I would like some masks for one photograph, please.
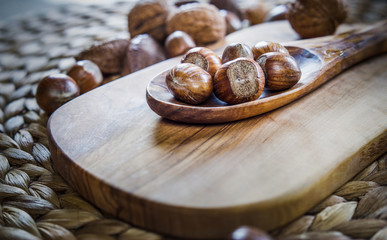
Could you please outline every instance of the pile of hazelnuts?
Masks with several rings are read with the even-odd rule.
[[[203,47],[199,47],[193,48],[183,55],[181,63],[171,69],[166,76],[166,84],[169,90],[175,98],[186,103],[195,105],[203,103],[214,93],[218,99],[229,104],[237,104],[252,101],[258,99],[265,88],[274,91],[280,91],[288,89],[294,86],[301,79],[301,70],[296,60],[292,57],[284,46],[278,43],[262,41],[256,44],[251,48],[247,45],[243,43],[234,43],[229,45],[225,48],[221,58],[210,49]]]

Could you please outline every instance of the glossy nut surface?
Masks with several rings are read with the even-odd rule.
[[[183,57],[181,61],[181,63],[191,63],[196,65],[200,67],[206,71],[213,77],[218,69],[220,68],[222,64],[221,61],[220,57],[211,50],[207,48],[203,47],[196,47],[194,48],[189,50]]]
[[[76,62],[76,64],[72,67],[71,67],[67,73],[68,76],[75,80],[78,85],[80,89],[80,93],[82,94],[91,90],[97,87],[102,83],[103,79],[102,73],[97,65],[91,61],[87,60],[83,60]]]
[[[50,114],[65,103],[69,101],[78,96],[79,96],[80,92],[79,88],[75,81],[70,77],[64,74],[54,74],[47,76],[41,80],[38,86],[36,95],[36,99],[39,106],[45,111]]]
[[[272,53],[267,53],[260,56],[257,61],[262,68],[265,74],[266,82],[265,87],[270,90],[285,90],[290,88],[296,84],[300,80],[301,76],[301,70],[296,60],[292,56],[282,53],[274,52],[270,52]]]
[[[177,99],[190,104],[198,104],[202,103],[207,100],[210,96],[213,90],[213,81],[211,75],[207,72],[198,66],[190,63],[182,63],[172,68],[169,72],[166,77],[166,83],[169,90],[173,95]]]
[[[222,56],[222,62],[223,64],[229,61],[233,60],[237,58],[243,57],[251,59],[253,59],[253,56],[251,48],[247,45],[243,43],[231,43],[233,44],[229,44],[224,50]]]
[[[174,32],[168,36],[165,42],[165,47],[168,57],[172,58],[173,57],[181,55],[185,53],[190,49],[196,47],[196,45],[193,39],[186,33],[182,31],[176,31]]]
[[[289,54],[288,50],[282,45],[278,43],[267,41],[260,41],[253,46],[252,50],[255,61],[256,60],[263,54],[270,52],[281,52],[287,54]]]
[[[262,93],[264,88],[265,80],[264,74],[260,66],[253,60],[246,58],[239,58],[228,62],[223,65],[217,72],[214,79],[214,92],[216,97],[225,102],[229,104],[236,104],[250,101],[258,99]]]

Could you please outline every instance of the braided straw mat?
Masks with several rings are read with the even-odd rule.
[[[0,23],[0,204],[0,239],[163,239],[162,236],[139,229],[103,213],[76,193],[52,168],[46,132],[47,115],[39,108],[34,97],[39,80],[44,76],[51,73],[64,72],[75,63],[74,55],[90,46],[92,42],[107,40],[118,35],[128,38],[126,16],[133,3],[129,1],[105,6],[67,6],[39,15],[27,16],[11,21]],[[376,240],[387,239],[387,154],[374,162],[323,202],[295,221],[284,227],[270,233],[273,237],[281,239],[368,239]],[[352,9],[350,20],[371,21],[387,17],[386,2],[382,0],[371,4],[367,1],[352,1],[352,7],[359,10],[356,15]],[[360,8],[370,7],[374,15]]]

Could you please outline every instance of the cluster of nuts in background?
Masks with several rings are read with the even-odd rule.
[[[301,70],[296,60],[291,56],[286,48],[280,44],[266,41],[261,41],[251,48],[245,44],[241,43],[234,43],[227,46],[224,51],[221,58],[208,48],[202,47],[197,47],[190,50],[183,56],[180,64],[172,68],[167,75],[165,80],[168,88],[175,98],[189,104],[200,104],[209,99],[212,93],[220,100],[229,104],[237,104],[247,102],[258,99],[265,87],[269,90],[285,90],[290,88],[296,84],[301,78]]]
[[[42,80],[37,92],[37,101],[40,107],[49,114],[66,102],[79,95],[105,83],[162,61],[168,58],[178,56],[197,46],[206,46],[222,39],[228,34],[238,30],[245,26],[257,24],[268,21],[288,19],[295,31],[303,38],[320,36],[334,33],[337,26],[344,20],[347,13],[345,0],[331,0],[327,1],[309,0],[297,0],[288,4],[278,6],[270,10],[262,0],[220,0],[198,1],[178,0],[171,4],[165,0],[146,0],[137,2],[128,14],[128,28],[131,39],[118,39],[97,44],[83,51],[74,58],[79,62],[65,75],[48,76]]]

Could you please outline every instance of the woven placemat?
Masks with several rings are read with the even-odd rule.
[[[126,16],[134,1],[130,1],[106,6],[69,6],[38,15],[24,17],[17,20],[0,23],[0,211],[0,239],[163,239],[162,236],[139,229],[105,214],[77,194],[52,168],[46,132],[47,115],[39,108],[34,97],[39,79],[50,73],[64,72],[75,63],[73,56],[97,41],[103,41],[118,37],[128,37]],[[280,239],[370,239],[374,240],[387,239],[387,154],[373,163],[324,201],[303,216],[286,226],[269,233],[274,237]],[[376,7],[371,4],[371,9],[377,9],[379,19],[386,16],[386,4]],[[357,20],[376,20],[375,15],[368,14],[363,9]],[[384,1],[374,1],[380,3]]]

